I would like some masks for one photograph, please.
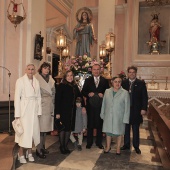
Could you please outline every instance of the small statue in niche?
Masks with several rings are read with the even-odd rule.
[[[150,36],[150,40],[147,43],[150,48],[150,52],[148,53],[153,54],[160,54],[160,48],[164,46],[166,42],[164,39],[164,41],[160,41],[160,31],[161,27],[162,27],[160,23],[159,24],[158,15],[161,13],[156,13],[155,11],[155,13],[151,15],[153,17],[150,24],[149,32]]]
[[[158,20],[158,15],[160,14],[154,14],[152,15],[153,17],[151,21],[149,31],[150,35],[150,39],[151,41],[153,37],[154,38],[158,41],[160,41],[160,31],[161,25]]]

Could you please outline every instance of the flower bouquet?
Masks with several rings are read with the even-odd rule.
[[[90,74],[91,76],[91,69],[93,64],[95,64],[96,60],[91,58],[86,55],[84,55],[82,56],[76,57],[72,56],[65,64],[65,70],[70,70],[68,69],[72,70],[75,76],[77,75],[84,74]]]
[[[121,71],[118,75],[122,80],[126,79],[126,75],[124,71]]]

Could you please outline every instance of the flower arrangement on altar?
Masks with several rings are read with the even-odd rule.
[[[88,55],[85,55],[77,57],[73,56],[68,60],[67,61],[66,63],[65,61],[65,70],[70,70],[68,69],[72,70],[75,76],[81,74],[90,74],[91,76],[91,70],[92,66],[96,63],[98,63],[96,60],[91,58],[91,57],[86,56]],[[103,63],[99,63],[101,66],[101,69],[103,69]]]
[[[126,79],[126,75],[124,71],[121,71],[118,75],[122,80]]]

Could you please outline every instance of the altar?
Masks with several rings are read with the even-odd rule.
[[[161,98],[170,99],[170,90],[147,90],[148,94],[148,96],[150,99],[155,98]]]

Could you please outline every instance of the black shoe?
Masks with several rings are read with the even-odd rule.
[[[67,154],[67,153],[64,147],[61,146],[59,147],[61,154]]]
[[[91,145],[86,145],[86,149],[91,149]]]
[[[41,148],[41,152],[44,154],[49,154],[49,151],[48,150],[43,148],[42,150]]]
[[[139,148],[135,148],[135,150],[137,154],[141,154],[141,150]]]
[[[43,145],[42,152],[45,154],[49,154],[49,152],[46,148],[45,150],[45,145]]]
[[[121,154],[122,153],[117,153],[116,151],[116,155],[120,156]]]
[[[120,148],[122,150],[130,150],[130,147],[128,147],[125,145]]]
[[[42,152],[38,152],[38,150],[36,150],[36,155],[40,158],[45,159],[46,158],[46,154],[45,156]]]
[[[77,145],[78,152],[79,151],[81,151],[82,150],[82,146],[81,145]]]
[[[71,152],[66,146],[65,149],[66,154],[70,154]]]
[[[104,149],[104,147],[101,143],[100,145],[95,145],[100,149]]]
[[[104,154],[109,153],[111,149],[111,146],[108,151],[104,150]]]

